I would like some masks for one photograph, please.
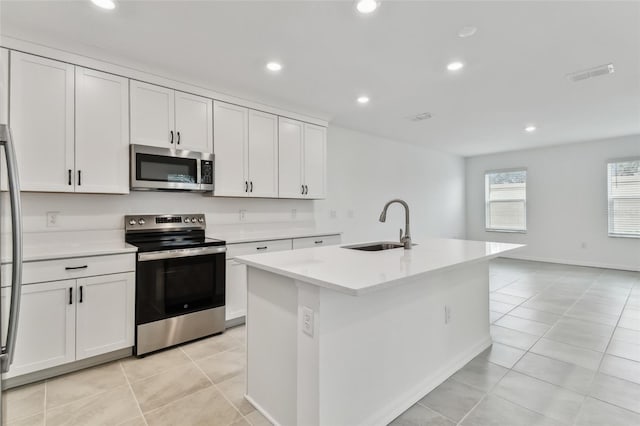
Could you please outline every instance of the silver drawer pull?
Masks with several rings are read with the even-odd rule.
[[[69,267],[65,267],[65,270],[75,270],[84,269],[88,268],[88,265],[83,265],[85,266]]]
[[[323,240],[317,240],[316,239],[315,244],[322,244],[323,242]]]
[[[260,250],[264,250],[268,248],[268,246],[261,246],[263,247],[258,247],[255,249]]]

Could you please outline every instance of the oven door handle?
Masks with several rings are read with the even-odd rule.
[[[227,249],[226,246],[211,246],[207,247],[199,247],[186,249],[168,250],[139,253],[138,256],[138,261],[143,262],[148,261],[177,258],[198,256],[216,254],[221,254],[225,253]]]

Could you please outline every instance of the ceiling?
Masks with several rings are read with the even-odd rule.
[[[389,138],[466,156],[640,133],[640,2],[590,1],[382,1],[380,8],[370,16],[356,14],[353,1],[118,1],[115,11],[100,10],[88,1],[1,1],[0,33],[51,46],[133,61],[170,76],[180,75],[182,80],[205,84],[213,90],[326,116],[334,124]],[[616,73],[576,83],[568,82],[566,73],[613,62]],[[285,68],[277,75],[265,71],[265,63],[277,59]],[[447,72],[446,64],[461,59],[467,66],[458,73]],[[479,29],[473,37],[459,38],[458,31],[469,24]],[[415,123],[406,118],[424,112],[433,113],[433,118]],[[369,105],[359,105],[355,99],[364,93],[370,97]],[[522,128],[533,123],[539,130],[527,134]]]

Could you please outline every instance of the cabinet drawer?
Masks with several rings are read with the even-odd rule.
[[[285,240],[274,240],[248,243],[230,244],[227,245],[227,258],[231,259],[237,256],[260,253],[290,250],[292,249],[292,239],[287,239]]]
[[[60,259],[47,261],[27,262],[23,264],[23,276],[22,283],[25,284],[62,280],[115,273],[135,271],[135,253],[126,254]],[[2,286],[9,286],[11,282],[11,264],[2,265]]]
[[[341,243],[341,235],[324,235],[322,236],[309,237],[301,238],[297,238],[293,239],[293,250],[298,249],[314,247],[332,245],[336,245]]]

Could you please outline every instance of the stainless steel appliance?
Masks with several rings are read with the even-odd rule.
[[[205,238],[206,222],[203,214],[184,215],[145,215],[125,216],[125,241],[138,247],[136,267],[136,335],[135,354],[140,355],[191,340],[225,331],[225,270],[226,250],[225,241]]]
[[[214,187],[213,177],[214,173],[214,155],[210,153],[204,153],[177,149],[163,148],[135,144],[130,146],[130,161],[131,165],[130,180],[131,189],[138,190],[172,190],[203,191],[213,191]]]
[[[15,153],[10,130],[6,124],[0,124],[0,146],[4,147],[5,153],[9,194],[9,201],[11,212],[11,219],[12,229],[11,233],[12,245],[12,268],[11,295],[8,318],[6,340],[0,350],[0,369],[2,373],[8,372],[13,361],[16,346],[20,305],[22,268],[22,225],[19,178]],[[2,414],[3,410],[1,397],[2,387],[2,381],[0,377],[0,418],[4,418]],[[7,318],[2,312],[3,307],[0,303],[0,318]]]

